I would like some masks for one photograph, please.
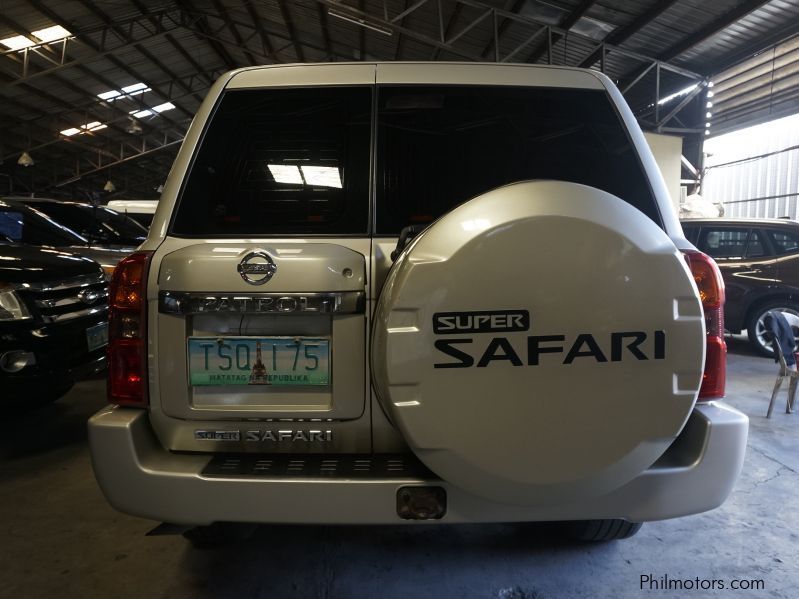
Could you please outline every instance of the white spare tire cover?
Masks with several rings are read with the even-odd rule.
[[[373,381],[382,405],[418,457],[441,478],[476,495],[503,502],[532,505],[603,494],[631,480],[656,461],[681,430],[697,397],[704,361],[704,325],[697,291],[684,259],[665,232],[642,213],[612,194],[582,185],[552,181],[530,181],[497,188],[452,210],[415,239],[392,267],[377,305],[372,346]]]

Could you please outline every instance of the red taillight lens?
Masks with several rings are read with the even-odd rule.
[[[110,403],[121,405],[146,406],[148,399],[147,392],[146,309],[146,290],[149,261],[152,252],[136,252],[120,262],[115,269],[110,287],[109,324],[109,358],[108,399]]]
[[[699,401],[706,401],[724,396],[726,380],[726,344],[724,340],[724,323],[723,314],[725,298],[724,283],[717,265],[710,257],[698,251],[692,250],[683,252],[698,288],[706,322],[706,359],[702,383],[699,394]]]

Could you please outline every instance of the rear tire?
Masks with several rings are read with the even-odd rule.
[[[642,526],[642,523],[637,523],[619,519],[603,519],[599,520],[576,521],[568,523],[568,535],[579,541],[586,542],[603,542],[626,539],[631,537],[637,533]]]
[[[776,300],[765,303],[753,310],[747,321],[747,330],[749,342],[753,350],[759,354],[766,357],[774,358],[774,353],[770,345],[767,344],[763,336],[764,331],[763,320],[766,313],[772,310],[787,312],[799,316],[799,304],[786,300]],[[799,330],[795,329],[793,333],[798,334]]]

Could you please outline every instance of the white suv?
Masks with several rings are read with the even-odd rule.
[[[714,262],[686,242],[651,153],[627,105],[609,79],[590,70],[522,65],[421,63],[256,66],[227,73],[215,84],[192,123],[166,184],[147,241],[117,268],[111,292],[110,405],[92,418],[89,427],[95,474],[110,503],[129,514],[190,526],[230,522],[343,523],[576,521],[572,528],[581,538],[608,539],[630,536],[641,522],[702,512],[722,504],[735,483],[745,454],[748,418],[718,400],[724,394],[723,285]]]

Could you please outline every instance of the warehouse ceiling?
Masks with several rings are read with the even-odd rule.
[[[748,119],[799,109],[795,35],[799,34],[799,0],[627,0],[608,2],[588,0],[287,0],[132,0],[124,3],[117,0],[0,0],[0,191],[82,198],[156,198],[191,119],[214,79],[229,69],[260,64],[339,61],[496,61],[584,66],[602,70],[620,86],[645,129],[684,135],[687,147],[698,153],[706,128],[742,126]],[[724,106],[712,109],[714,76],[725,72]],[[752,68],[734,69],[744,61],[754,61]]]

